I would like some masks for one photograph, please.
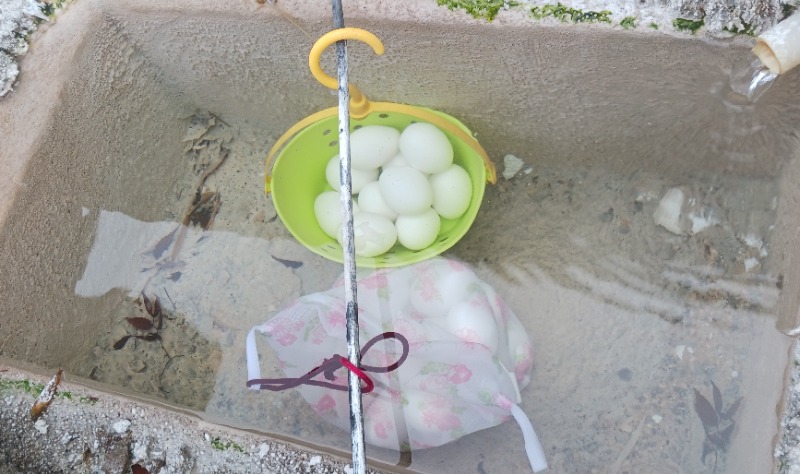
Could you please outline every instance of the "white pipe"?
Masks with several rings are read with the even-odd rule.
[[[800,64],[800,12],[796,12],[790,16],[760,35],[757,39],[756,45],[752,51],[770,71],[776,74],[783,74]]]

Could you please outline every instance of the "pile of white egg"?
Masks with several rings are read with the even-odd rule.
[[[358,196],[353,203],[355,251],[358,256],[373,257],[385,253],[397,243],[411,250],[421,250],[433,244],[439,233],[442,219],[457,219],[465,213],[471,201],[472,191],[470,176],[461,166],[453,163],[454,154],[452,145],[445,134],[434,125],[420,122],[409,125],[401,132],[391,127],[375,125],[362,127],[351,134],[351,172],[352,194]],[[342,242],[340,197],[338,191],[329,190],[322,193],[315,200],[315,215],[323,231],[328,235]],[[332,189],[340,189],[338,153],[328,163],[326,170],[327,181]]]

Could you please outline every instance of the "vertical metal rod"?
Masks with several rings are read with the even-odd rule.
[[[338,100],[340,171],[340,196],[343,219],[344,283],[346,306],[347,357],[354,366],[360,367],[360,358],[356,274],[351,185],[350,126],[350,118],[347,51],[346,41],[337,41],[336,46],[338,65]],[[366,469],[363,420],[360,380],[354,372],[348,372],[348,383],[350,407],[351,445],[354,473],[364,474]],[[334,29],[344,28],[344,19],[341,0],[332,0]]]

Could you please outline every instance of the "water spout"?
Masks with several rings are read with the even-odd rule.
[[[795,13],[759,36],[755,46],[752,51],[767,68],[774,74],[783,74],[800,64],[800,13]]]
[[[729,80],[730,90],[735,94],[729,94],[725,96],[732,105],[743,105],[755,103],[761,95],[768,90],[778,75],[765,66],[758,58],[748,55],[748,57],[737,61],[733,66],[730,73]]]
[[[796,13],[773,27],[758,37],[752,51],[755,56],[749,56],[738,61],[733,65],[729,79],[729,90],[725,97],[732,105],[745,105],[755,103],[761,95],[768,90],[777,77],[800,64],[800,13]]]

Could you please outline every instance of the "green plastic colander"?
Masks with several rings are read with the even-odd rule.
[[[316,196],[330,189],[325,177],[325,170],[330,158],[338,153],[338,108],[334,107],[313,114],[297,123],[279,138],[269,153],[266,164],[265,192],[271,193],[274,205],[281,220],[294,237],[311,251],[336,262],[343,263],[343,250],[337,241],[326,234],[318,224],[314,210]],[[402,266],[422,261],[440,254],[454,245],[466,234],[475,219],[482,201],[486,182],[496,183],[496,171],[485,151],[461,122],[445,113],[425,108],[386,102],[369,102],[355,86],[351,85],[351,132],[363,126],[378,125],[393,127],[401,131],[413,122],[428,122],[438,127],[448,138],[454,149],[454,163],[464,168],[470,177],[472,189],[471,203],[465,213],[457,219],[442,219],[440,231],[434,243],[422,250],[409,250],[398,243],[386,253],[375,257],[356,256],[357,266],[373,268]],[[342,28],[330,32],[319,39],[312,48],[309,58],[309,66],[315,78],[328,88],[337,89],[337,79],[324,74],[320,65],[321,54],[329,46],[340,40],[361,40],[370,45],[377,54],[383,54],[383,46],[378,38],[370,32],[355,28]]]

